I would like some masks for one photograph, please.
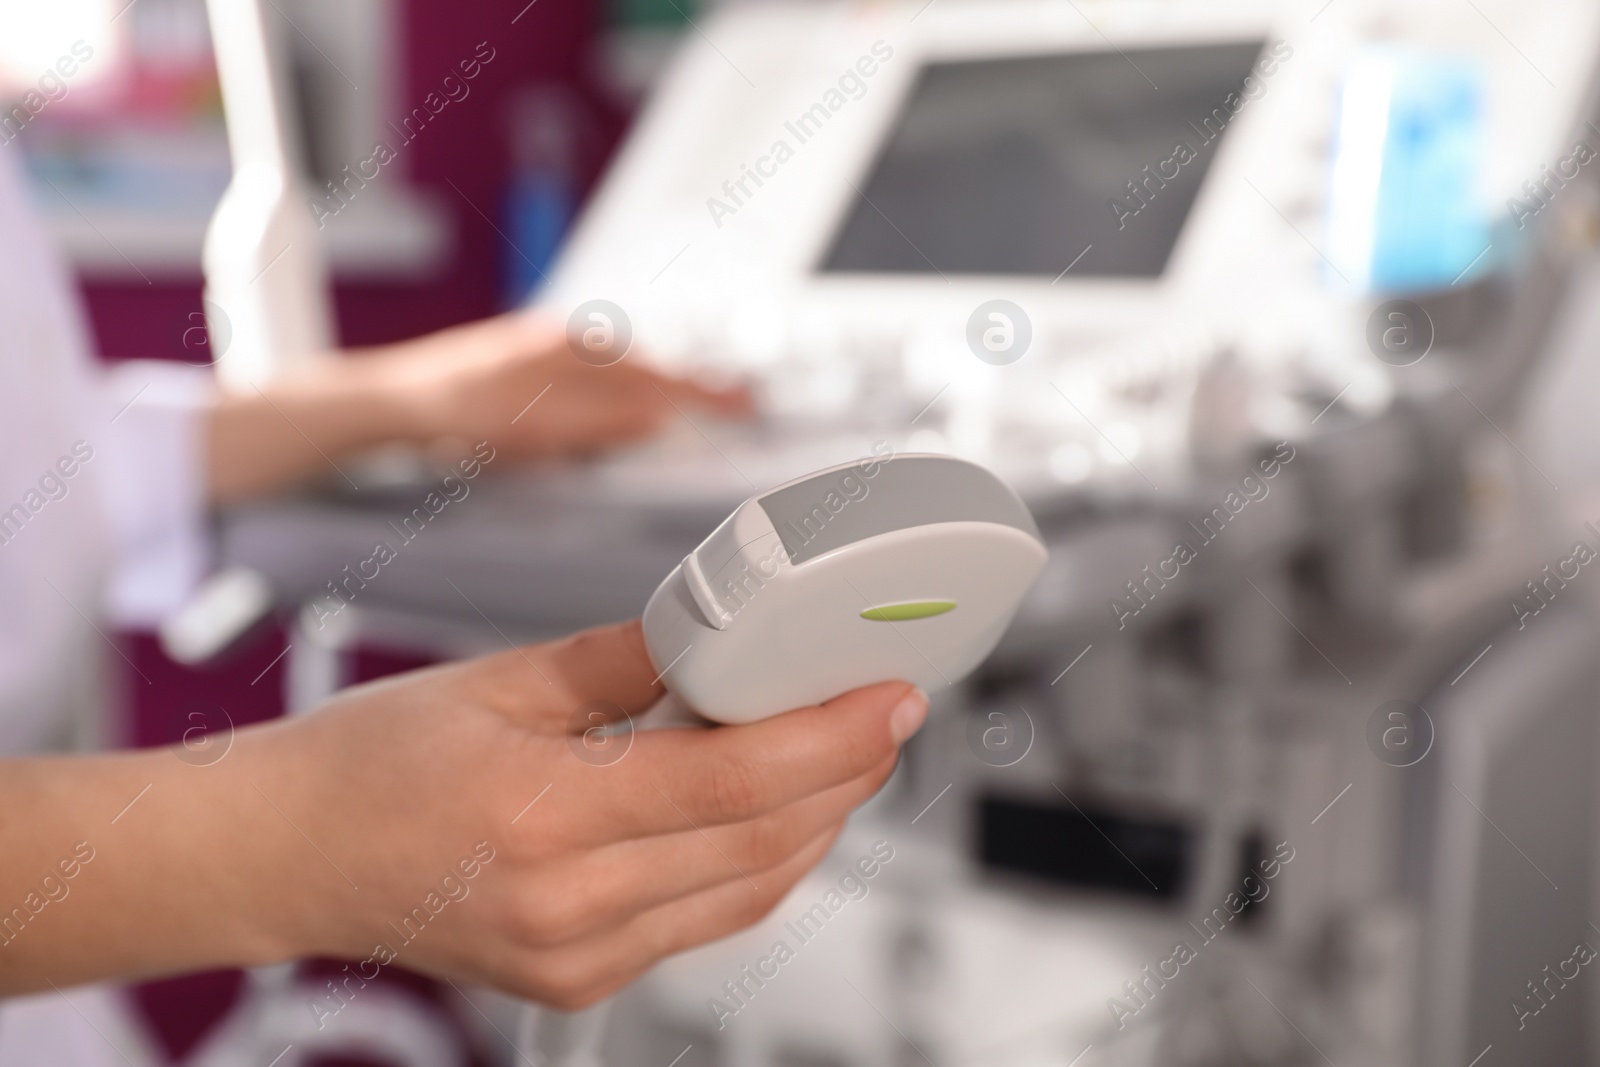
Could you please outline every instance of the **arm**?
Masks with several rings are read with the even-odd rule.
[[[589,451],[650,435],[681,411],[707,411],[737,418],[749,415],[749,397],[741,391],[709,389],[689,381],[658,374],[627,358],[607,367],[592,367],[571,354],[561,325],[523,315],[509,315],[443,331],[398,344],[357,352],[266,387],[222,397],[211,412],[207,430],[209,493],[214,502],[227,503],[283,487],[330,467],[351,453],[394,441],[426,446],[487,439],[516,457],[550,456]]]
[[[0,995],[96,980],[323,955],[412,969],[482,984],[566,1008],[592,1003],[630,981],[661,957],[725,935],[759,919],[826,853],[849,811],[879,789],[895,765],[899,745],[921,724],[927,702],[903,683],[886,683],[749,726],[641,733],[621,760],[598,767],[574,755],[573,710],[599,698],[639,713],[659,695],[636,622],[462,664],[414,673],[348,691],[315,716],[246,729],[219,741],[215,763],[193,766],[170,750],[0,763]]]

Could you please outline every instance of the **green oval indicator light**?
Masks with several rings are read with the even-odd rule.
[[[955,602],[946,600],[930,600],[886,605],[867,609],[860,613],[862,618],[873,621],[895,622],[925,618],[940,615],[954,610],[957,606]]]

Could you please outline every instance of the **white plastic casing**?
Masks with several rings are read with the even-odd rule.
[[[723,723],[744,723],[822,701],[861,686],[899,678],[931,691],[960,681],[993,650],[1046,559],[1046,549],[1025,506],[1004,484],[980,466],[945,456],[906,455],[831,467],[746,501],[662,582],[644,610],[646,648],[669,690],[701,715]],[[927,617],[891,620],[863,617],[866,610],[943,601],[956,607]],[[786,544],[767,507],[776,500],[787,500]]]

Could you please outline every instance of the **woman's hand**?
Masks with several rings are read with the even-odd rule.
[[[227,503],[280,488],[319,470],[333,474],[342,458],[360,450],[397,442],[464,452],[483,439],[512,457],[548,457],[590,452],[647,437],[672,419],[697,414],[743,419],[752,413],[751,399],[744,389],[719,389],[652,371],[633,353],[608,366],[595,366],[576,355],[560,323],[517,313],[456,327],[409,341],[352,352],[270,384],[221,397],[211,415],[208,430],[208,478],[212,500]]]
[[[298,822],[322,824],[316,840],[362,889],[353,891],[331,869],[318,872],[329,905],[321,915],[306,915],[317,951],[360,959],[388,944],[406,966],[490,985],[563,1008],[586,1004],[627,983],[661,957],[731,933],[763,917],[826,852],[848,813],[878,790],[894,767],[899,744],[920,722],[926,703],[905,684],[882,685],[751,726],[638,732],[616,762],[623,740],[601,757],[580,736],[594,701],[609,702],[637,717],[662,694],[635,623],[349,692],[308,722],[275,760],[277,792],[294,798],[296,781],[321,783],[281,806]],[[481,841],[495,852],[466,898],[445,908],[424,935],[402,948],[394,929],[440,882]],[[331,822],[320,812],[367,811],[372,818]],[[308,864],[318,858],[302,844],[297,850]],[[321,771],[306,779],[307,755]]]
[[[526,314],[512,314],[449,329],[384,349],[372,358],[354,352],[354,359],[375,358],[372,368],[380,385],[414,413],[409,418],[420,440],[458,440],[468,444],[485,439],[514,456],[537,457],[583,453],[644,438],[685,413],[702,413],[725,418],[748,418],[752,413],[751,397],[743,389],[719,389],[652,371],[633,353],[601,367],[577,355],[562,323]]]
[[[904,683],[884,683],[748,726],[637,732],[622,758],[596,759],[580,734],[599,700],[638,716],[661,694],[635,622],[351,689],[312,716],[239,732],[225,757],[194,767],[169,750],[68,760],[20,761],[0,771],[0,805],[14,814],[0,830],[0,900],[20,899],[37,873],[84,840],[96,853],[71,882],[71,891],[0,949],[0,993],[111,977],[326,955],[357,960],[366,978],[390,963],[573,1009],[620,988],[665,955],[727,935],[762,918],[827,850],[851,810],[879,789],[926,712],[925,698]]]

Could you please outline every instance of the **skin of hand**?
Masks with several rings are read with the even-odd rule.
[[[900,746],[923,723],[927,700],[906,683],[883,683],[746,726],[635,732],[623,756],[602,766],[579,757],[584,706],[602,699],[638,716],[661,694],[636,621],[476,660],[403,675],[345,691],[314,715],[237,731],[215,762],[194,766],[179,749],[0,763],[0,807],[32,814],[0,825],[0,917],[39,889],[40,877],[83,841],[94,854],[67,883],[70,890],[0,939],[0,995],[94,980],[319,956],[368,961],[360,974],[386,962],[573,1010],[611,994],[667,955],[728,935],[762,918],[827,851],[850,811],[878,790],[895,767]]]
[[[578,357],[562,323],[520,312],[484,320],[391,345],[353,351],[267,385],[222,396],[212,411],[207,429],[209,489],[214,502],[231,502],[287,486],[355,451],[395,442],[463,453],[479,440],[516,459],[582,454],[635,441],[659,431],[668,421],[694,413],[732,419],[750,418],[754,404],[744,388],[717,388],[652,370],[633,352],[608,366],[595,366]]]

